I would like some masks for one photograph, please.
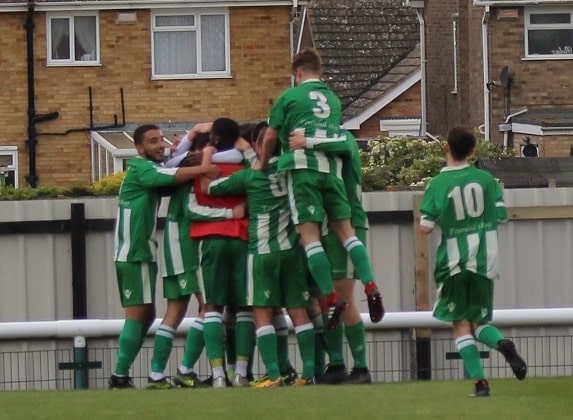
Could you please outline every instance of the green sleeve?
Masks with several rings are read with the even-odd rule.
[[[215,180],[209,185],[208,194],[213,196],[236,195],[245,195],[248,176],[251,170],[247,168],[248,169],[243,169],[234,173],[228,177],[220,178]]]

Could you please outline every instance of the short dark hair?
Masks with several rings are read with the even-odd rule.
[[[322,63],[320,55],[318,51],[314,48],[310,48],[302,50],[293,57],[292,65],[291,68],[293,73],[299,68],[309,73],[322,74]]]
[[[476,145],[476,138],[473,132],[465,127],[459,126],[451,129],[448,134],[447,142],[449,147],[450,153],[454,159],[459,161],[467,158],[475,147]]]
[[[145,124],[136,128],[133,134],[134,143],[137,145],[142,143],[146,132],[152,130],[160,130],[160,129],[157,125],[153,124]]]
[[[211,131],[213,134],[219,137],[219,142],[214,146],[219,150],[223,150],[233,148],[235,143],[240,135],[240,128],[238,123],[234,120],[226,117],[222,117],[215,120],[213,123]]]

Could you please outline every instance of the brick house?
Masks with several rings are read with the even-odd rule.
[[[479,128],[486,138],[513,149],[520,155],[528,143],[534,144],[540,157],[570,157],[573,143],[573,0],[444,0],[440,1],[422,0],[406,0],[405,4],[415,9],[421,21],[421,42],[425,47],[422,53],[425,92],[427,132],[443,136],[451,126],[459,124]]]
[[[311,45],[320,51],[324,66],[324,79],[341,99],[344,113],[344,127],[354,132],[358,139],[392,135],[407,134],[420,135],[420,57],[418,20],[414,11],[403,7],[403,0],[312,0],[303,8],[299,36],[295,43],[300,49]]]
[[[154,1],[136,0],[82,1],[52,0],[21,1],[7,0],[0,2],[0,66],[3,99],[0,104],[0,176],[7,184],[41,186],[91,182],[98,171],[112,172],[113,160],[122,156],[98,149],[103,144],[117,152],[125,148],[133,154],[133,144],[128,141],[130,130],[140,123],[159,123],[165,131],[187,128],[190,123],[208,120],[220,116],[230,116],[240,121],[266,117],[274,99],[291,84],[290,63],[292,51],[292,20],[299,1],[274,0],[174,0]]]

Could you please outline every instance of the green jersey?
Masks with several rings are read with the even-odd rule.
[[[497,226],[498,222],[507,220],[507,211],[503,198],[503,193],[499,184],[490,173],[468,165],[458,167],[446,167],[428,183],[420,209],[422,215],[420,224],[432,228],[438,223],[442,232],[441,241],[437,249],[434,276],[436,282],[441,283],[447,278],[466,270],[494,280],[499,278]]]
[[[339,137],[340,125],[342,121],[342,116],[340,100],[321,80],[309,80],[295,87],[288,89],[281,94],[271,111],[269,119],[269,126],[278,131],[282,154],[279,161],[278,171],[301,169],[308,169],[341,177],[341,162],[335,155],[308,148],[301,150],[291,151],[288,144],[289,136],[291,132],[297,129],[302,130],[307,137],[315,137],[331,141],[336,143],[345,141]]]
[[[157,242],[155,238],[158,206],[160,199],[157,187],[177,184],[175,177],[177,168],[165,168],[154,162],[138,156],[129,160],[127,172],[120,188],[118,200],[118,209],[115,232],[115,245],[114,260],[123,262],[156,261]]]
[[[346,132],[347,142],[351,153],[342,157],[343,161],[342,174],[346,190],[347,197],[351,208],[351,223],[354,228],[363,228],[368,229],[368,221],[366,213],[362,205],[362,191],[361,187],[362,179],[362,172],[359,147],[354,137],[350,132]]]
[[[362,205],[362,191],[361,187],[362,179],[362,172],[359,147],[353,134],[348,131],[341,131],[339,138],[342,142],[337,142],[325,141],[316,137],[311,138],[307,137],[307,146],[328,153],[335,153],[339,154],[342,162],[342,178],[344,182],[347,198],[351,208],[351,223],[353,227],[368,229],[368,221],[366,213]]]
[[[249,218],[249,254],[267,254],[284,250],[291,249],[298,240],[298,235],[291,221],[284,173],[277,173],[278,163],[276,158],[272,158],[267,169],[263,171],[244,169],[234,173],[228,177],[215,180],[210,185],[208,194],[217,196],[226,195],[246,195]]]
[[[232,210],[217,208],[210,208],[197,205],[191,183],[186,183],[179,186],[170,198],[166,219],[163,240],[161,267],[162,277],[166,277],[197,270],[199,265],[198,246],[197,242],[190,238],[190,230],[192,221],[217,221],[232,217]]]

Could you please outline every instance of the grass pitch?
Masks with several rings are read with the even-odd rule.
[[[339,419],[351,420],[383,418],[392,419],[479,419],[495,418],[520,419],[570,419],[572,415],[573,377],[529,378],[521,382],[514,379],[490,379],[491,394],[489,398],[468,398],[473,388],[471,381],[428,381],[349,386],[325,386],[289,387],[270,389],[177,389],[161,391],[136,390],[36,391],[6,391],[0,393],[0,419],[126,419],[179,418],[216,419],[232,418],[239,419]]]

